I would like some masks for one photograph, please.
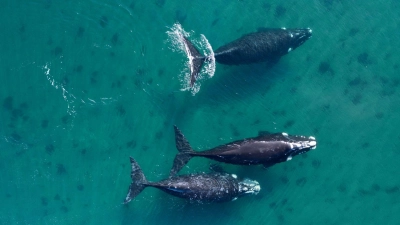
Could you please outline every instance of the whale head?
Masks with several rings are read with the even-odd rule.
[[[239,195],[258,194],[261,188],[260,187],[259,182],[255,181],[256,180],[245,179],[239,182]]]
[[[287,161],[292,159],[294,156],[302,154],[316,148],[317,144],[316,139],[312,136],[309,137],[292,135],[288,135],[284,133],[283,135],[289,140],[285,141],[290,145],[290,150],[289,155],[287,159]]]
[[[304,29],[292,29],[288,30],[291,39],[291,43],[289,48],[288,51],[289,52],[293,50],[301,45],[306,41],[311,38],[312,34],[312,30],[310,28],[306,28]]]

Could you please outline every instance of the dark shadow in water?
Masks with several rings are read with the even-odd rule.
[[[275,10],[274,16],[277,18],[280,18],[284,16],[287,10],[284,6],[280,5],[278,5]]]
[[[100,26],[103,28],[104,28],[108,25],[108,21],[109,22],[107,17],[106,16],[102,16],[99,21]]]
[[[84,28],[80,26],[78,29],[75,37],[78,38],[82,38],[84,34],[85,30]]]
[[[6,97],[3,101],[3,108],[8,111],[12,111],[13,109],[13,97],[11,96]]]

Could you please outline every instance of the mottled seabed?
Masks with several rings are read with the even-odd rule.
[[[396,50],[400,47],[398,34],[400,2],[394,1],[372,1],[366,2],[330,0],[298,1],[213,2],[195,1],[182,2],[162,0],[142,1],[1,1],[0,18],[2,30],[0,49],[0,154],[1,162],[0,209],[0,224],[256,224],[398,224],[400,207],[400,181],[398,177],[399,133],[399,57]],[[194,205],[149,188],[128,205],[121,205],[130,183],[129,155],[136,158],[149,180],[156,181],[167,177],[175,152],[172,124],[180,127],[195,149],[205,149],[237,139],[254,136],[261,130],[316,136],[318,143],[317,149],[285,163],[269,168],[220,165],[228,172],[258,180],[262,188],[261,193],[229,203]],[[166,32],[177,22],[196,39],[204,35],[214,49],[260,27],[309,27],[313,29],[313,37],[300,47],[284,57],[274,67],[263,64],[231,67],[217,64],[214,77],[202,81],[198,94],[180,90],[187,57],[178,51],[173,51]],[[194,158],[181,173],[208,171],[210,161]]]

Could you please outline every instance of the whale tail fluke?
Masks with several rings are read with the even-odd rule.
[[[193,156],[192,154],[194,153],[194,152],[189,143],[177,126],[174,125],[175,137],[176,147],[179,152],[175,157],[174,161],[173,166],[170,172],[170,177],[175,176],[188,162]]]
[[[184,36],[182,36],[184,41],[185,46],[185,50],[190,60],[189,62],[190,66],[190,76],[191,82],[190,80],[190,85],[192,88],[199,74],[204,63],[207,58],[201,54],[200,53],[194,45]]]
[[[125,199],[124,204],[126,204],[136,197],[137,195],[143,191],[143,190],[148,184],[143,172],[137,162],[131,157],[130,156],[131,170],[131,176],[132,182],[129,188],[128,193]]]

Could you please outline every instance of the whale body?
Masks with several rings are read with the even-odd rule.
[[[298,47],[311,37],[312,33],[312,29],[306,28],[308,29],[270,29],[254,33],[248,34],[238,39],[219,48],[215,52],[215,58],[218,63],[230,65],[245,64],[255,63],[267,61],[277,61],[282,56],[290,52]]]
[[[248,138],[232,142],[204,151],[194,151],[187,140],[179,129],[174,125],[176,146],[179,152],[175,157],[173,165],[170,174],[171,177],[176,175],[189,161],[193,157],[203,157],[225,163],[241,165],[254,165],[261,164],[267,167],[283,162],[291,160],[295,156],[316,148],[317,143],[314,137],[310,136],[310,137],[290,135],[283,133],[268,134],[264,133],[254,138]]]
[[[292,51],[301,45],[312,36],[312,31],[310,28],[298,29],[291,29],[282,28],[278,29],[263,29],[257,32],[245,35],[238,39],[220,47],[214,53],[215,61],[222,64],[232,65],[247,64],[263,62],[276,62],[284,55]],[[204,62],[211,59],[200,54],[194,45],[185,37],[183,37],[186,50],[192,59],[191,68],[191,86],[193,86]]]
[[[154,187],[174,196],[187,199],[193,201],[205,203],[208,202],[220,202],[236,200],[239,197],[252,194],[257,194],[260,190],[260,184],[256,181],[247,179],[243,180],[238,180],[236,175],[223,173],[201,174],[193,174],[171,177],[169,179],[165,179],[158,182],[148,182],[137,162],[131,157],[130,158],[132,172],[131,173],[132,182],[130,186],[124,202],[126,204],[136,197],[145,187]]]

